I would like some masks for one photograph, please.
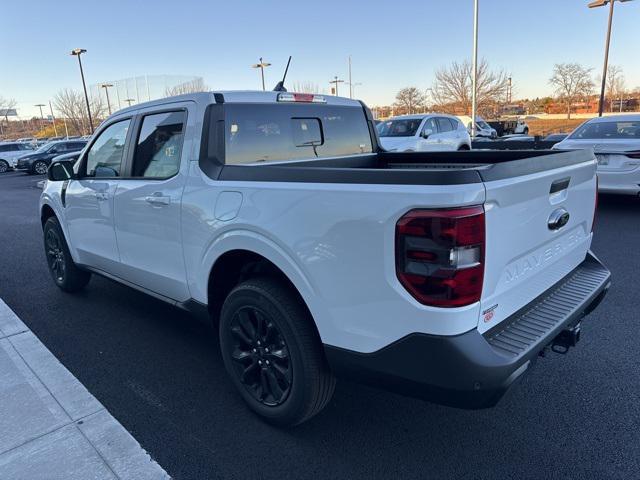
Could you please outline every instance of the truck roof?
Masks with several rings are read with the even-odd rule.
[[[264,91],[246,90],[244,91],[216,91],[192,93],[169,97],[140,103],[118,110],[118,114],[132,112],[144,108],[162,105],[179,101],[193,101],[197,103],[207,104],[216,102],[216,95],[221,95],[224,99],[224,103],[276,103],[280,92],[272,91]],[[360,106],[359,101],[352,99],[330,95],[320,94],[315,94],[324,97],[327,105]]]

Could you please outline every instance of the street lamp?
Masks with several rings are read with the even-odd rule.
[[[42,129],[43,127],[44,122],[44,118],[42,108],[43,106],[44,108],[45,104],[37,104],[33,106],[39,107],[41,116],[40,128]]]
[[[77,56],[81,75],[84,92],[90,128],[90,134],[92,134],[94,129],[93,130],[93,125],[90,108],[86,85],[82,66],[81,59],[81,54],[86,53],[86,49],[77,48],[71,51],[71,56]]]
[[[271,65],[271,63],[265,62],[264,62],[262,57],[259,58],[259,63],[255,64],[252,65],[252,68],[258,68],[261,70],[262,86],[264,92],[265,90],[264,67],[265,68]]]
[[[607,69],[608,65],[608,59],[612,22],[615,1],[622,2],[626,2],[631,0],[595,0],[588,4],[588,8],[594,8],[606,6],[608,3],[610,7],[609,10],[608,26],[606,38],[604,62],[601,83],[601,89],[599,103],[599,109],[598,116],[601,117],[603,113],[605,90]]]
[[[335,95],[338,96],[338,84],[340,83],[344,83],[344,80],[338,78],[338,76],[334,76],[334,80],[333,80],[328,83],[336,85],[335,86]]]
[[[472,103],[471,122],[472,128],[470,137],[475,138],[477,130],[476,125],[477,95],[477,61],[478,39],[478,0],[474,0],[474,19],[473,42],[472,72]]]
[[[110,100],[108,90],[108,88],[113,87],[113,84],[107,83],[103,83],[105,84],[101,84],[100,86],[105,89],[106,98],[107,100],[109,116],[113,112],[111,111]]]

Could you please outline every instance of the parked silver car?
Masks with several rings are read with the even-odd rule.
[[[600,192],[609,193],[640,195],[640,114],[628,114],[595,118],[587,121],[578,127],[565,139],[551,147],[558,150],[592,148],[598,160],[597,171],[598,175]]]
[[[15,167],[18,158],[34,150],[32,144],[21,142],[5,142],[0,144],[0,173],[3,173]]]

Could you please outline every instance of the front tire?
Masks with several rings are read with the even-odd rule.
[[[300,424],[320,412],[331,398],[335,387],[335,380],[329,369],[323,354],[321,342],[313,326],[313,320],[297,295],[287,286],[280,281],[268,278],[255,278],[243,282],[233,289],[223,304],[220,320],[220,345],[225,366],[234,384],[251,410],[270,423],[282,426],[288,426]]]
[[[30,173],[34,174],[43,175],[47,173],[48,167],[45,161],[36,161],[32,166]]]
[[[0,159],[0,173],[4,173],[8,171],[9,169],[9,165],[7,161]]]
[[[55,217],[51,217],[45,222],[44,229],[44,244],[48,267],[54,281],[59,288],[67,292],[76,292],[84,288],[88,283],[92,274],[77,267],[72,258],[62,230],[58,221]]]

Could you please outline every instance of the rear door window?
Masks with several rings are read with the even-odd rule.
[[[437,118],[438,128],[440,133],[448,132],[453,130],[451,123],[448,118],[440,117]]]
[[[371,139],[363,109],[358,107],[298,104],[226,104],[225,109],[225,156],[227,164],[237,164],[261,162],[273,162],[372,153]]]
[[[176,174],[179,169],[184,135],[185,111],[173,111],[144,116],[134,155],[132,176],[150,178],[168,178]]]

